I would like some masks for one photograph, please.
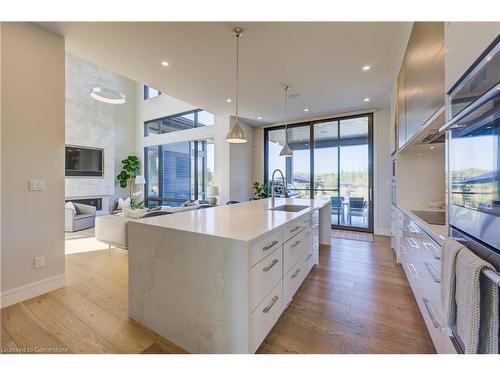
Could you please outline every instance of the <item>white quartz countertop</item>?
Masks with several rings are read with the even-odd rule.
[[[440,245],[443,245],[444,239],[448,237],[448,225],[440,225],[430,224],[426,222],[412,212],[412,210],[421,211],[432,211],[445,212],[445,209],[432,209],[423,207],[406,205],[398,205],[399,208],[406,214],[422,229],[428,234]]]
[[[206,209],[188,211],[168,215],[152,217],[138,220],[133,222],[143,225],[149,225],[171,229],[199,233],[219,237],[243,241],[250,241],[259,237],[272,230],[276,229],[297,218],[315,209],[319,209],[329,204],[330,199],[316,199],[276,198],[276,207],[286,204],[309,206],[305,209],[298,212],[271,211],[271,199],[262,199],[230,205],[218,206]]]

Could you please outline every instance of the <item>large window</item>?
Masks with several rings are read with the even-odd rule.
[[[210,126],[214,125],[214,116],[212,113],[199,109],[197,110],[191,111],[166,117],[145,122],[144,125],[144,136],[147,136],[174,132],[196,128],[206,126]]]
[[[146,147],[145,151],[146,199],[148,207],[152,208],[160,205],[179,206],[188,200],[207,200],[206,192],[209,185],[213,184],[214,168],[214,147],[213,140],[207,140],[189,141]]]
[[[332,212],[332,224],[341,228],[373,231],[373,213],[372,134],[372,114],[354,116],[290,125],[288,129],[288,143],[293,152],[293,157],[287,158],[279,156],[285,140],[285,130],[283,126],[269,128],[265,129],[265,179],[269,184],[274,170],[281,169],[285,175],[288,197],[307,198],[325,198],[331,200]],[[275,190],[277,194],[283,195],[282,183],[276,177]]]

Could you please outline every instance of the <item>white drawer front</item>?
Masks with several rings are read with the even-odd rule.
[[[286,274],[299,260],[305,252],[307,244],[307,239],[303,231],[296,236],[291,239],[284,244],[284,261],[284,273]]]
[[[418,300],[418,304],[425,322],[428,330],[437,352],[440,353],[443,349],[443,327],[438,314],[437,313],[437,307],[434,302],[429,300],[425,297],[420,297]]]
[[[249,272],[249,295],[250,311],[253,311],[262,300],[263,300],[273,287],[279,283],[282,277],[282,248],[280,247],[263,260],[252,267]]]
[[[251,245],[249,251],[249,263],[251,267],[270,254],[275,250],[280,247],[283,243],[283,231],[280,229],[269,233],[265,236],[261,238]]]
[[[284,276],[284,308],[291,302],[293,297],[300,286],[304,277],[304,264],[301,260]]]
[[[306,255],[304,257],[303,264],[304,264],[303,268],[304,270],[303,279],[305,279],[311,270],[314,264],[314,249],[309,250],[311,251],[306,251]]]
[[[284,230],[284,236],[283,241],[287,241],[297,234],[304,228],[303,223],[302,217],[298,217],[300,218],[296,219],[291,222],[286,224]]]
[[[312,213],[307,213],[309,214],[305,214],[302,218],[303,226],[306,227],[307,227],[313,224],[313,220]]]
[[[250,318],[249,330],[250,334],[250,351],[255,352],[279,318],[283,310],[283,306],[282,283],[280,282],[266,297],[257,307],[251,315]]]

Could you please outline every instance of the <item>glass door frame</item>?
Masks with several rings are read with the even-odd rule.
[[[373,136],[373,112],[366,112],[352,115],[335,117],[324,119],[301,122],[287,125],[289,128],[309,126],[310,133],[310,189],[310,197],[314,198],[314,148],[315,150],[314,127],[315,124],[325,123],[335,121],[339,122],[338,131],[340,135],[340,121],[355,118],[367,117],[368,121],[368,211],[368,228],[332,224],[332,228],[374,233],[374,199],[375,193],[373,183],[374,174],[373,161],[373,147],[374,143]],[[264,127],[264,158],[263,162],[264,172],[264,181],[268,182],[270,177],[268,172],[269,148],[268,144],[269,138],[269,132],[275,130],[285,129],[284,125]],[[337,165],[339,176],[337,184],[337,192],[340,193],[340,158],[338,158],[338,165]]]

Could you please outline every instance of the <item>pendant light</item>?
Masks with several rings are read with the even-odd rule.
[[[246,143],[247,141],[245,134],[239,122],[238,114],[239,106],[239,39],[242,34],[242,29],[238,27],[233,29],[233,34],[236,38],[236,101],[235,105],[236,109],[235,121],[230,130],[225,138],[227,142],[232,143]]]
[[[291,87],[285,84],[284,83],[283,87],[285,94],[285,140],[284,145],[280,153],[280,156],[288,157],[292,157],[293,156],[293,152],[289,146],[288,143],[288,125],[287,104],[288,96],[287,91]]]

